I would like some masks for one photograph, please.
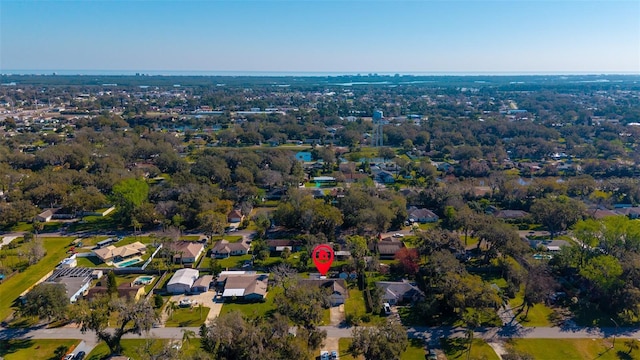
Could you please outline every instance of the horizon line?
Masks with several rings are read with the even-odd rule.
[[[0,69],[0,75],[5,76],[31,75],[46,76],[173,76],[222,76],[245,77],[289,77],[293,76],[312,77],[351,76],[471,76],[583,76],[640,75],[640,71],[509,71],[500,72],[496,71],[408,71],[404,72],[392,71],[274,71],[249,70],[245,71],[224,70],[220,71],[212,70],[131,70],[69,69]]]

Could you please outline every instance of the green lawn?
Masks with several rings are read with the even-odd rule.
[[[140,354],[145,352],[145,349],[148,348],[152,350],[157,349],[161,349],[162,347],[168,340],[164,339],[125,339],[120,342],[123,348],[123,355],[129,356],[133,359],[138,359],[142,358]],[[85,359],[90,360],[100,360],[105,359],[109,356],[109,352],[108,348],[104,342],[100,342],[94,349]],[[195,338],[188,342],[184,342],[181,351],[182,353],[187,355],[192,354],[200,347],[200,339]]]
[[[594,359],[602,360],[627,359],[640,359],[640,351],[635,350],[629,354],[628,340],[634,341],[637,344],[639,340],[618,338],[616,339],[615,348],[611,349],[612,343],[612,338],[606,339],[519,339],[509,341],[507,348],[514,349],[519,352],[530,354],[534,359],[563,359],[567,360]]]
[[[221,316],[230,312],[234,311],[238,311],[246,316],[251,317],[259,317],[264,316],[276,308],[274,302],[275,296],[283,290],[279,287],[273,287],[268,290],[267,296],[265,302],[247,303],[239,303],[225,302],[222,307],[220,315]]]
[[[0,319],[4,319],[11,314],[13,304],[19,295],[54,268],[61,260],[65,258],[70,243],[73,238],[67,237],[58,237],[56,238],[42,238],[43,244],[47,252],[46,256],[36,264],[27,268],[25,271],[15,275],[0,284]]]
[[[173,313],[167,320],[165,324],[166,327],[197,327],[205,322],[210,309],[209,307],[204,307],[204,305],[201,309],[197,306],[189,308],[182,308],[176,309]]]
[[[41,339],[34,340],[30,339],[14,339],[12,340],[0,341],[0,358],[7,360],[28,360],[37,359],[58,360],[64,355],[68,353],[71,349],[79,344],[79,340],[63,340]],[[37,353],[37,357],[33,356]]]
[[[90,256],[88,257],[77,257],[77,266],[80,267],[105,267],[108,266],[97,257],[95,256]]]
[[[417,339],[410,339],[409,344],[405,352],[402,353],[400,359],[405,360],[425,360],[425,355],[424,344],[421,340]],[[339,347],[338,351],[340,360],[352,360],[356,359],[348,351],[349,347],[352,341],[352,338],[339,338]],[[364,359],[360,355],[357,359]]]
[[[367,313],[366,310],[366,306],[364,296],[364,292],[357,289],[349,289],[349,296],[346,300],[344,305],[345,313],[345,317],[353,316],[355,319],[359,319],[362,323],[369,324],[378,324],[386,322],[386,317],[380,316],[379,312]]]
[[[555,325],[550,321],[555,311],[544,304],[537,304],[533,307],[529,309],[526,319],[524,317],[526,309],[523,308],[523,291],[520,291],[515,298],[509,300],[509,304],[513,310],[514,314],[516,315],[516,319],[521,325],[529,327],[545,327]]]
[[[447,339],[441,340],[441,345],[445,354],[449,360],[459,359],[463,360],[467,359],[468,353],[467,354],[468,347],[468,343],[466,339],[462,338],[451,338]],[[499,358],[493,349],[482,339],[474,339],[469,357],[471,359],[499,360]],[[536,359],[554,359],[553,357],[549,358],[540,358],[536,357]]]

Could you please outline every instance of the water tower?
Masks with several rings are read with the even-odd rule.
[[[373,145],[376,147],[383,147],[383,111],[379,110],[374,110],[372,119],[373,123]]]

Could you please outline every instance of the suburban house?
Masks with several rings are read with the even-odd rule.
[[[112,245],[102,248],[93,250],[94,255],[104,262],[107,263],[119,262],[125,259],[144,254],[146,251],[146,245],[139,242],[134,242],[134,243],[126,245],[119,247]]]
[[[79,268],[76,267],[72,268],[63,268],[54,270],[51,276],[44,281],[44,283],[63,284],[70,302],[73,303],[78,300],[90,286],[92,279],[92,275],[93,269],[87,268]]]
[[[521,210],[500,210],[496,212],[495,211],[494,215],[497,219],[498,218],[506,220],[513,220],[526,218],[530,214],[526,212]]]
[[[399,240],[389,237],[380,239],[378,242],[370,243],[369,246],[369,250],[375,253],[379,254],[380,259],[394,259],[396,252],[405,246],[403,242]]]
[[[135,285],[132,283],[123,283],[117,287],[117,293],[119,298],[128,298],[133,299],[137,301],[146,295],[144,285]],[[106,285],[100,284],[88,290],[86,296],[89,300],[99,295],[105,294],[109,293]]]
[[[174,263],[191,264],[195,263],[205,251],[205,244],[200,242],[192,241],[179,241],[171,245],[172,250],[175,251],[174,258]]]
[[[176,272],[169,281],[166,286],[167,292],[174,294],[186,293],[190,292],[193,285],[199,276],[199,271],[195,269],[185,268],[176,271]]]
[[[222,272],[218,279],[218,284],[223,284],[223,289],[222,297],[225,299],[234,299],[246,301],[259,301],[265,299],[267,292],[268,278],[269,274],[260,274],[241,272]]]
[[[270,240],[266,240],[265,242],[268,247],[270,252],[282,252],[286,247],[293,252],[298,251],[302,249],[302,244],[299,240],[285,239],[274,239]]]
[[[331,306],[338,306],[345,303],[345,302],[348,297],[348,291],[347,285],[344,279],[301,279],[299,284],[305,287],[318,287],[324,289],[329,289],[327,290],[330,294],[330,302]]]
[[[36,215],[36,220],[40,222],[47,222],[51,221],[53,216],[53,212],[51,209],[47,209],[40,213],[41,214]]]
[[[219,240],[214,246],[211,251],[212,257],[217,258],[226,258],[230,256],[237,256],[246,255],[250,247],[251,246],[243,241],[230,243],[229,241],[225,240]]]
[[[640,207],[627,207],[623,208],[619,208],[614,210],[616,214],[620,215],[624,215],[628,217],[630,218],[628,219],[636,219],[640,218]]]
[[[401,281],[397,282],[393,281],[380,281],[375,284],[383,290],[383,302],[386,302],[392,305],[405,304],[413,303],[424,299],[425,295],[421,290],[414,285],[406,281]]]
[[[196,292],[200,293],[209,291],[211,284],[213,281],[213,276],[211,275],[203,275],[195,281],[191,289],[192,292]]]
[[[439,221],[439,217],[434,213],[430,210],[424,208],[410,207],[408,211],[409,222],[429,223],[433,223]]]
[[[556,251],[560,251],[561,247],[568,247],[572,245],[564,240],[530,240],[529,242],[531,247],[535,249],[541,248],[545,250],[554,252]]]
[[[237,210],[233,210],[228,214],[227,219],[229,223],[240,223],[244,219],[244,215],[242,215],[241,211]]]

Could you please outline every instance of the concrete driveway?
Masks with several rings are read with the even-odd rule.
[[[182,299],[186,298],[192,301],[192,307],[197,307],[199,303],[206,307],[210,308],[205,321],[205,324],[207,324],[212,320],[218,317],[221,311],[223,304],[223,300],[215,300],[215,291],[208,291],[199,294],[191,295],[175,295],[170,298],[170,301],[174,301],[178,304]]]

